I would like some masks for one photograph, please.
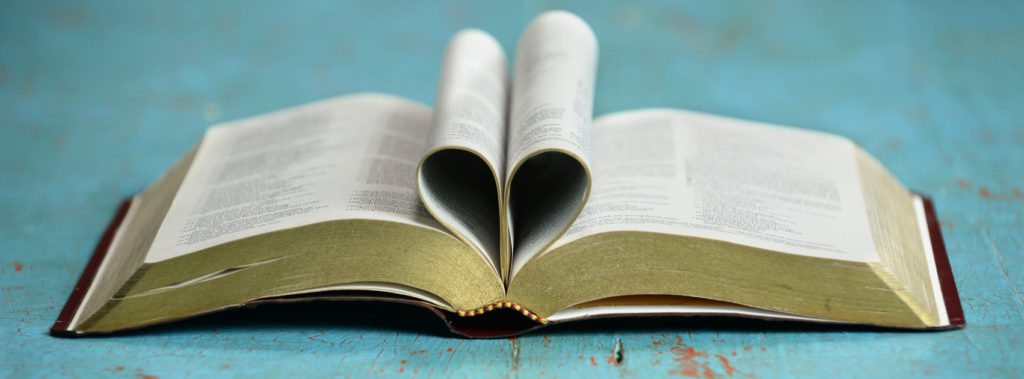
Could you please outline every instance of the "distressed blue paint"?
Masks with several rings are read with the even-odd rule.
[[[1024,6],[1018,2],[741,2],[601,3],[556,1],[549,3],[388,3],[280,2],[259,5],[212,2],[179,4],[6,2],[0,6],[0,342],[0,375],[158,375],[346,374],[547,376],[681,374],[770,377],[791,375],[852,376],[870,372],[915,375],[1020,375],[1024,315],[1024,226]],[[354,305],[275,307],[236,311],[113,338],[65,340],[46,334],[119,199],[144,188],[197,140],[208,123],[252,115],[339,94],[374,90],[432,103],[444,43],[458,28],[474,26],[489,31],[510,51],[526,21],[549,6],[576,11],[592,24],[602,45],[596,113],[654,106],[678,107],[822,130],[847,135],[871,151],[908,186],[934,195],[969,324],[965,330],[940,333],[908,333],[695,320],[617,321],[550,329],[514,340],[474,341],[446,338],[428,314],[395,306],[367,306],[368,315],[345,315]],[[625,360],[618,366],[608,361],[616,341],[622,341]]]

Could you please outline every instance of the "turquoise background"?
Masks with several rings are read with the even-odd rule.
[[[1020,349],[1024,332],[1024,153],[1024,3],[1017,1],[954,2],[950,1],[610,2],[574,1],[530,2],[93,2],[7,1],[0,10],[0,376],[313,376],[383,374],[398,376],[646,376],[650,374],[705,377],[850,376],[1019,376],[1024,362]],[[613,320],[554,327],[515,339],[467,340],[451,338],[429,312],[401,306],[359,303],[271,306],[237,310],[109,338],[57,339],[47,333],[119,201],[143,189],[200,138],[207,125],[334,96],[367,91],[384,92],[432,104],[446,40],[462,27],[478,27],[491,33],[511,52],[523,27],[541,11],[554,8],[573,10],[591,24],[601,45],[595,114],[645,107],[675,107],[825,131],[850,137],[877,157],[908,187],[934,196],[969,325],[964,330],[924,333],[697,318]],[[616,342],[622,347],[623,362],[613,360]]]

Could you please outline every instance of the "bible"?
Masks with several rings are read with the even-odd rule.
[[[947,329],[963,326],[965,321],[931,200],[906,189],[881,164],[853,142],[835,135],[674,109],[644,109],[591,117],[599,51],[596,37],[585,22],[571,13],[551,10],[533,20],[520,37],[511,71],[502,47],[487,33],[471,29],[456,33],[446,51],[434,108],[385,94],[348,95],[210,127],[201,141],[144,191],[125,201],[101,240],[51,332],[57,335],[75,336],[117,332],[250,304],[325,299],[365,299],[402,302],[427,307],[445,319],[453,333],[474,337],[511,335],[550,324],[597,317],[641,315],[716,315],[916,329]]]

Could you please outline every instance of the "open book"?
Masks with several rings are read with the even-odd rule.
[[[434,109],[387,95],[363,94],[336,98],[212,127],[200,142],[155,183],[121,207],[52,330],[55,334],[76,335],[126,330],[257,302],[336,298],[384,299],[424,305],[446,318],[454,331],[473,336],[496,336],[555,322],[610,315],[707,314],[927,329],[963,326],[963,315],[930,201],[905,189],[879,163],[847,139],[821,133],[671,109],[637,110],[591,118],[599,44],[586,23],[570,13],[555,11],[542,14],[529,25],[520,39],[511,76],[501,46],[483,31],[458,32],[447,50]],[[527,326],[489,325],[459,328],[465,320],[503,312],[520,312]]]

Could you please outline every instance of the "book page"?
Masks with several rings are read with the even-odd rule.
[[[519,41],[515,62],[510,115],[506,171],[508,185],[505,190],[506,208],[512,245],[512,272],[563,233],[575,218],[586,199],[589,189],[590,129],[598,50],[596,38],[587,24],[575,15],[561,11],[551,11],[540,15],[527,27]]]
[[[643,316],[660,315],[709,315],[718,316],[725,315],[758,318],[821,322],[836,322],[826,320],[794,315],[715,300],[681,296],[657,295],[633,295],[600,299],[580,304],[561,310],[546,318],[550,322],[561,322],[595,317],[631,315]]]
[[[581,215],[556,246],[596,233],[619,231],[638,231],[664,233],[713,239],[787,253],[848,261],[873,262],[879,259],[872,242],[852,143],[846,139],[821,133],[675,110],[649,110],[610,115],[599,120],[594,130],[593,192]]]
[[[423,158],[418,168],[416,177],[421,198],[432,215],[461,239],[486,255],[497,270],[500,253],[500,190],[503,186],[505,121],[508,85],[506,58],[500,45],[489,34],[472,29],[459,32],[452,38],[445,56],[432,123]]]
[[[206,134],[146,258],[147,263],[165,260],[234,240],[269,232],[330,220],[359,218],[393,221],[442,230],[426,211],[417,195],[414,178],[416,165],[429,127],[430,109],[417,104],[383,95],[359,95],[332,99],[213,127]]]
[[[511,174],[512,169],[529,156],[544,150],[563,150],[585,159],[589,156],[590,130],[598,50],[596,38],[586,23],[570,12],[552,11],[541,15],[530,24],[519,41],[516,57],[509,128],[507,172]]]
[[[500,179],[504,180],[506,108],[509,87],[506,57],[499,43],[487,33],[473,29],[467,29],[456,34],[450,42],[444,59],[432,123],[426,146],[427,152],[445,148],[459,148],[476,152],[488,166],[495,168]]]

